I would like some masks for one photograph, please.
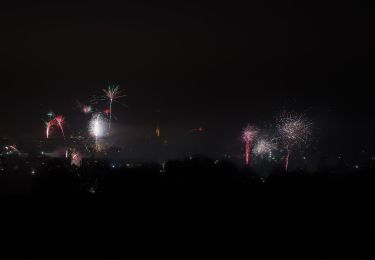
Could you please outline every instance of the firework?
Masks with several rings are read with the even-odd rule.
[[[155,131],[156,136],[159,137],[160,137],[161,132],[160,131],[159,123],[157,123]]]
[[[74,150],[71,155],[71,163],[72,167],[73,165],[79,168],[80,166],[81,168],[82,160],[82,156],[80,152],[78,151]]]
[[[290,154],[293,149],[307,144],[310,138],[311,134],[311,123],[302,115],[295,114],[289,113],[284,113],[280,118],[277,127],[281,140],[285,148],[287,153],[285,157],[285,170],[287,171],[288,169]]]
[[[55,115],[53,111],[52,111],[51,111],[47,113],[47,115],[50,121],[51,120],[55,117]]]
[[[112,105],[115,100],[116,102],[118,98],[119,99],[126,96],[127,95],[123,95],[121,90],[119,90],[119,86],[109,86],[108,89],[103,89],[103,90],[105,94],[105,98],[108,99],[109,103],[109,131],[111,127],[112,115]]]
[[[98,138],[102,137],[104,135],[105,129],[105,122],[101,114],[97,114],[95,115],[94,115],[90,122],[89,129],[91,134],[95,139],[95,143],[97,148],[97,146]]]
[[[252,144],[258,132],[258,131],[254,126],[248,125],[247,127],[243,129],[242,136],[242,140],[244,141],[245,145],[245,161],[246,165],[249,165],[250,163],[249,156],[250,158],[251,148]]]
[[[58,126],[60,129],[65,140],[64,128],[63,130],[63,128],[65,121],[64,117],[61,115],[59,115],[55,117],[55,121]]]
[[[46,130],[46,138],[48,139],[50,135],[51,131],[52,128],[55,122],[54,120],[49,120],[51,121],[45,122]]]
[[[9,148],[15,152],[19,152],[17,148],[16,149],[16,145],[10,145]]]
[[[108,108],[104,109],[103,114],[107,116],[111,115],[110,114],[110,110],[111,109]]]
[[[91,106],[87,106],[85,104],[82,108],[82,111],[84,114],[88,114],[92,112],[92,107]]]
[[[253,150],[254,155],[259,156],[263,158],[265,154],[266,155],[269,155],[276,147],[275,143],[265,138],[260,138],[256,143]]]
[[[194,128],[189,131],[191,132],[203,132],[206,130],[202,127],[198,127],[200,128]]]
[[[77,105],[79,109],[80,109],[82,113],[87,114],[92,113],[93,111],[93,110],[92,106],[88,105],[82,104],[77,100],[76,101]]]

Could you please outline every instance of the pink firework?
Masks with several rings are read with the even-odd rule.
[[[88,105],[82,104],[77,100],[76,100],[78,108],[85,114],[88,114],[93,112],[92,106]]]
[[[111,115],[110,114],[110,110],[111,109],[107,108],[105,110],[104,108],[103,114],[105,114],[107,116]]]
[[[71,165],[73,165],[77,167],[81,167],[82,161],[82,155],[77,151],[73,151],[71,155]]]
[[[252,164],[250,162],[250,155],[252,147],[253,142],[258,133],[258,131],[254,126],[248,125],[247,127],[243,129],[242,136],[242,140],[244,141],[245,145],[245,161],[246,165]]]
[[[65,136],[63,126],[65,122],[65,120],[63,116],[61,115],[57,116],[56,115],[55,120],[56,122],[61,131],[64,138],[65,140]]]
[[[83,105],[82,110],[82,111],[84,114],[88,114],[92,112],[92,107],[90,106]]]
[[[123,93],[120,89],[119,91],[119,86],[113,87],[115,86],[109,86],[108,89],[103,89],[103,90],[105,94],[105,98],[109,100],[109,131],[111,127],[112,113],[112,105],[114,101],[118,101],[116,100],[126,96]]]

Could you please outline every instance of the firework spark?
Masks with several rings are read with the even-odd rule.
[[[65,135],[63,127],[65,122],[65,120],[63,116],[61,115],[59,115],[55,117],[56,124],[57,124],[61,131],[64,138],[65,140]]]
[[[53,126],[55,123],[55,121],[53,120],[49,120],[51,121],[45,122],[46,130],[46,137],[48,140]]]
[[[103,89],[103,90],[105,94],[105,98],[109,100],[109,130],[110,132],[112,117],[112,105],[114,101],[116,101],[121,98],[126,96],[127,95],[123,95],[121,89],[120,91],[119,86],[109,86],[108,89]]]
[[[91,134],[95,139],[95,143],[97,148],[97,146],[98,138],[102,137],[104,135],[105,129],[105,122],[101,114],[95,114],[92,118],[90,122],[89,129]]]
[[[260,138],[256,143],[253,150],[254,155],[259,156],[263,158],[265,155],[269,155],[276,147],[275,143],[265,138]]]
[[[287,153],[285,157],[285,170],[287,171],[288,169],[290,153],[294,148],[299,147],[308,143],[312,132],[311,129],[312,124],[302,115],[295,114],[289,113],[284,113],[280,118],[277,127],[282,142],[286,149]]]
[[[250,163],[250,159],[251,147],[254,140],[258,133],[258,131],[254,126],[248,125],[247,127],[243,129],[242,135],[242,139],[245,143],[245,161],[246,165],[249,165]]]

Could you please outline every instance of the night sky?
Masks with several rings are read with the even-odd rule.
[[[191,128],[202,126],[207,128],[206,136],[214,149],[238,144],[241,130],[248,122],[264,127],[271,124],[282,109],[304,112],[314,123],[316,140],[313,145],[321,153],[357,152],[363,149],[374,151],[374,115],[373,96],[370,90],[374,85],[374,71],[373,9],[347,5],[325,6],[312,6],[289,2],[285,4],[268,2],[244,5],[231,1],[225,4],[220,3],[194,4],[188,2],[147,4],[135,1],[137,3],[115,4],[43,4],[7,6],[0,9],[0,73],[1,83],[0,106],[1,115],[0,132],[2,136],[16,138],[42,138],[44,133],[42,120],[49,109],[65,115],[68,123],[68,133],[83,126],[74,100],[86,101],[110,84],[120,85],[129,96],[122,101],[129,107],[116,106],[118,136],[124,131],[128,140],[136,132],[152,133],[158,118],[163,132],[170,137],[183,140]]]

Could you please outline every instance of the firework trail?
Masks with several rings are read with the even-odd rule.
[[[277,127],[281,140],[286,149],[287,153],[285,157],[285,170],[288,170],[290,154],[293,149],[300,146],[308,143],[312,132],[311,129],[312,124],[302,115],[295,114],[289,113],[283,113],[280,118]]]
[[[55,117],[55,121],[58,126],[60,129],[62,133],[64,140],[65,138],[65,136],[63,126],[65,122],[65,120],[63,116],[61,115],[59,115]]]
[[[243,129],[242,135],[242,139],[245,143],[245,161],[246,165],[249,165],[250,163],[250,159],[251,147],[254,140],[258,132],[258,131],[254,126],[248,125],[247,127]]]
[[[119,90],[119,86],[109,86],[108,89],[103,89],[103,90],[105,94],[105,98],[109,100],[109,132],[111,128],[112,114],[112,105],[115,100],[116,102],[118,98],[119,99],[126,96],[127,95],[123,95],[121,90]]]
[[[260,138],[256,143],[253,150],[254,155],[259,156],[263,158],[266,155],[268,155],[273,152],[272,151],[276,149],[276,144],[270,140],[269,140],[265,138]]]
[[[43,121],[45,122],[46,132],[46,137],[48,140],[53,126],[55,122],[54,121],[55,114],[54,113],[51,109],[47,114],[48,120],[49,121]]]
[[[51,130],[55,122],[54,120],[49,120],[51,121],[45,122],[46,130],[46,137],[48,140],[51,132]]]

